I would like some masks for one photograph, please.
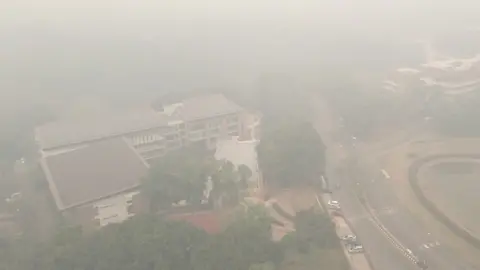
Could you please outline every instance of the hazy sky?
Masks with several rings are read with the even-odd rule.
[[[0,10],[0,97],[14,93],[23,93],[22,98],[36,99],[40,96],[57,97],[60,92],[69,95],[87,92],[126,94],[212,87],[233,87],[239,89],[252,86],[261,74],[280,72],[301,80],[313,80],[320,76],[329,76],[326,71],[366,66],[383,68],[399,63],[416,61],[418,53],[410,42],[431,32],[459,26],[475,17],[474,1],[447,1],[397,1],[377,0],[362,1],[264,0],[260,1],[218,0],[213,1],[103,0],[64,1],[56,0],[3,1]]]

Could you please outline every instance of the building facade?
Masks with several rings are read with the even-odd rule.
[[[164,155],[168,152],[182,147],[192,143],[199,143],[204,144],[210,149],[214,148],[217,141],[223,138],[234,136],[240,136],[247,131],[245,120],[246,116],[245,110],[219,94],[189,99],[179,103],[166,105],[161,112],[151,111],[131,117],[126,115],[122,123],[122,116],[117,116],[113,119],[98,119],[93,123],[69,123],[62,126],[62,123],[55,123],[36,129],[36,139],[43,156],[59,153],[87,145],[93,142],[120,137],[125,138],[141,156],[147,161]]]
[[[243,131],[243,111],[227,114],[204,119],[200,119],[186,122],[182,121],[173,121],[166,126],[124,135],[140,155],[147,160],[160,157],[170,151],[178,149],[192,143],[201,143],[205,145],[210,149],[215,147],[217,141],[223,138],[234,136],[239,136]]]

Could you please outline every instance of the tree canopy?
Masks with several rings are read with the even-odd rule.
[[[286,187],[305,184],[311,184],[316,182],[325,169],[325,147],[320,137],[311,124],[306,122],[289,122],[266,126],[262,132],[262,137],[257,149],[259,164],[265,180],[268,185],[275,185],[281,187]]]
[[[22,249],[10,251],[12,256],[2,258],[2,265],[0,269],[19,270],[75,269],[104,270],[215,270],[233,269],[248,270],[251,265],[273,262],[281,251],[270,239],[270,221],[267,215],[260,209],[249,209],[235,215],[233,223],[222,232],[216,235],[209,235],[205,232],[181,221],[170,221],[161,217],[148,215],[135,217],[121,224],[110,225],[92,234],[80,236],[81,232],[76,229],[64,231],[50,243],[36,248],[32,253]]]
[[[142,181],[143,192],[146,194],[150,201],[151,210],[156,210],[167,207],[184,200],[189,204],[199,205],[204,196],[204,192],[209,175],[213,173],[215,166],[215,161],[210,153],[207,152],[205,148],[199,147],[189,147],[187,148],[178,150],[168,154],[163,158],[154,163],[151,168],[147,177]]]
[[[168,154],[157,162],[153,164],[147,177],[143,179],[142,188],[150,201],[150,207],[152,211],[168,208],[177,203],[184,201],[190,205],[198,205],[207,200],[233,204],[239,201],[239,193],[247,187],[246,180],[251,175],[251,171],[245,165],[241,165],[237,169],[229,160],[216,160],[211,152],[202,147],[192,146]]]

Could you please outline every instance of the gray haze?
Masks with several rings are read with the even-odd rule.
[[[423,61],[421,50],[412,42],[450,28],[478,25],[480,16],[476,16],[474,1],[427,1],[364,1],[146,1],[91,1],[28,0],[24,1],[4,1],[0,9],[0,99],[11,105],[13,101],[27,104],[47,100],[64,100],[68,97],[78,97],[94,93],[100,96],[132,99],[157,92],[209,88],[231,88],[239,90],[252,88],[262,74],[275,73],[287,74],[298,81],[315,85],[318,81],[359,70],[380,70]]]

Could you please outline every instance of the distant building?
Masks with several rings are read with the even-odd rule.
[[[245,114],[244,109],[219,94],[210,95],[191,98],[175,104],[164,105],[162,111],[151,110],[121,115],[113,115],[74,123],[56,122],[36,128],[35,137],[44,157],[53,154],[84,146],[94,142],[119,137],[124,137],[145,160],[160,157],[170,151],[191,143],[202,143],[212,149],[218,140],[225,137],[242,135],[244,128],[243,122]]]
[[[451,58],[432,61],[415,68],[398,68],[395,73],[391,74],[389,80],[383,82],[383,89],[394,92],[402,92],[415,91],[419,89],[430,90],[433,92],[437,91],[445,95],[451,96],[464,94],[475,90],[480,89],[480,54],[474,57],[465,59],[455,59]]]

